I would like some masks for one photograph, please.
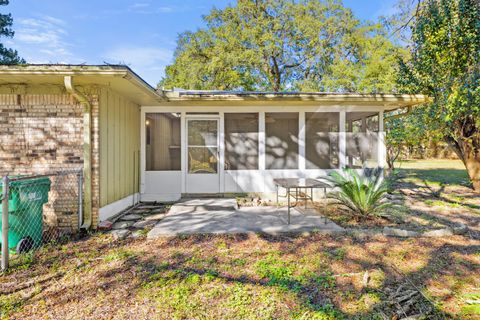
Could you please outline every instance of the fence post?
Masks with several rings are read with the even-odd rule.
[[[7,175],[3,179],[3,186],[2,209],[2,237],[1,250],[2,254],[1,261],[1,268],[3,272],[8,268],[9,264],[9,260],[8,237],[8,231],[9,227],[8,224],[9,210],[8,206],[9,196],[9,180]]]
[[[77,175],[78,185],[78,228],[80,229],[83,224],[83,172],[81,169]]]

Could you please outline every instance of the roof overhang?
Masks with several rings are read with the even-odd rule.
[[[82,88],[93,87],[108,87],[126,96],[132,101],[140,105],[151,105],[167,100],[163,96],[147,83],[127,66],[119,65],[102,65],[96,66],[90,65],[86,66],[82,65],[16,65],[12,66],[0,66],[0,84],[3,88],[11,86],[12,90],[22,88],[27,92],[29,92],[28,88],[48,87],[46,86],[64,88],[64,76],[72,76],[74,85]]]
[[[239,92],[217,91],[166,91],[164,94],[170,102],[176,102],[180,104],[201,104],[199,105],[225,103],[231,105],[251,105],[260,102],[267,105],[276,105],[287,102],[292,105],[299,105],[303,104],[314,105],[340,105],[377,106],[382,107],[387,110],[391,110],[404,107],[410,107],[427,103],[432,100],[427,96],[420,94],[372,94],[344,93],[312,92],[308,93],[290,92],[284,92],[280,93],[272,92]]]
[[[45,93],[45,87],[55,87],[64,91],[64,76],[72,76],[75,87],[84,88],[89,88],[97,86],[108,87],[124,95],[137,104],[145,106],[167,105],[190,106],[203,106],[208,105],[223,106],[248,106],[260,104],[264,106],[277,106],[287,103],[292,106],[299,105],[330,105],[353,106],[373,106],[380,107],[386,110],[392,110],[404,107],[411,107],[429,102],[430,98],[426,95],[386,94],[335,93],[323,92],[247,92],[225,91],[190,91],[186,90],[176,91],[157,91],[127,66],[121,65],[26,65],[0,66],[0,93],[31,92]]]

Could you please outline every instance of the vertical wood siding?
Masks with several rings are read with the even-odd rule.
[[[100,208],[104,206],[138,192],[138,154],[140,147],[140,106],[132,102],[109,89],[102,89],[100,97]]]

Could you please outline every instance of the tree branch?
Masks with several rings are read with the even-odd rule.
[[[396,29],[390,34],[389,38],[391,37],[398,32],[406,28],[413,20],[419,14],[420,6],[422,0],[417,0],[417,3],[415,12],[404,24],[400,26]]]

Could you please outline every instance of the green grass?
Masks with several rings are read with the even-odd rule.
[[[474,293],[476,294],[469,293],[471,294],[467,294],[462,297],[464,300],[470,302],[468,303],[462,307],[462,314],[465,316],[471,316],[475,315],[476,316],[480,316],[480,293]]]
[[[397,171],[406,175],[406,181],[414,183],[420,183],[437,186],[440,185],[454,185],[469,186],[471,185],[465,168],[463,164],[460,160],[410,160],[406,161],[398,161],[396,164]]]
[[[424,201],[424,203],[430,206],[448,207],[453,208],[459,208],[463,207],[462,204],[455,202],[451,203],[446,201],[438,200],[428,199]]]
[[[103,258],[106,262],[110,262],[114,261],[125,260],[133,257],[136,255],[132,252],[127,250],[121,249],[116,249],[118,250],[114,250],[108,254],[103,257]]]

